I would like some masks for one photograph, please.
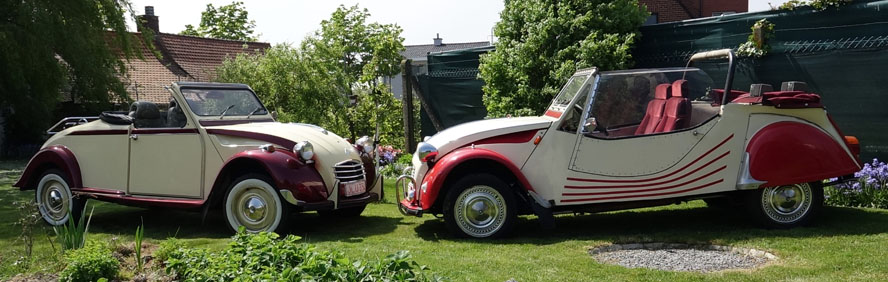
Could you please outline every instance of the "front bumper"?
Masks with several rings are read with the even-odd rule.
[[[423,208],[412,204],[405,199],[398,203],[400,212],[405,215],[413,215],[419,217],[423,215]]]
[[[423,215],[423,210],[421,200],[421,190],[416,184],[416,182],[409,172],[413,169],[409,167],[404,170],[405,173],[397,179],[395,186],[396,200],[398,203],[398,210],[404,215],[413,215],[419,217]],[[413,197],[408,197],[408,190],[412,189],[414,193]]]
[[[337,209],[337,203],[331,200],[327,200],[315,202],[308,202],[296,199],[292,195],[288,190],[279,190],[285,200],[291,204],[292,204],[302,211],[321,211]],[[366,205],[372,202],[375,202],[379,200],[379,194],[372,192],[368,192],[363,195],[349,198],[342,198],[338,200],[338,209],[354,207]]]

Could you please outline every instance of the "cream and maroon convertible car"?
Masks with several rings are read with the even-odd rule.
[[[31,160],[15,186],[23,190],[35,190],[40,213],[49,224],[60,225],[79,215],[87,198],[128,205],[203,210],[204,216],[212,208],[221,208],[231,228],[235,230],[242,226],[249,232],[283,230],[288,223],[290,212],[317,211],[323,215],[346,216],[359,216],[368,203],[378,199],[381,187],[373,161],[374,147],[365,137],[354,144],[322,128],[306,124],[284,124],[276,122],[248,86],[240,84],[196,83],[179,82],[168,88],[171,96],[164,112],[154,103],[140,101],[132,104],[129,112],[104,112],[98,120],[71,127],[54,134]]]

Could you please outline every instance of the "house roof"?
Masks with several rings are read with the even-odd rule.
[[[169,103],[170,95],[164,87],[174,82],[185,81],[200,81],[205,82],[213,80],[215,76],[215,70],[228,58],[241,53],[258,53],[270,47],[269,43],[255,42],[247,42],[197,37],[163,33],[159,33],[155,35],[154,44],[159,56],[154,53],[140,40],[133,40],[138,46],[143,59],[133,58],[127,62],[128,71],[126,76],[120,79],[127,85],[127,90],[131,99],[159,103]],[[142,36],[138,33],[129,33],[135,37]]]
[[[434,52],[439,52],[455,50],[488,46],[491,44],[486,41],[481,42],[452,43],[445,43],[437,46],[433,44],[415,45],[411,45],[405,46],[405,51],[401,52],[401,55],[408,59],[424,61],[427,60],[427,54]]]

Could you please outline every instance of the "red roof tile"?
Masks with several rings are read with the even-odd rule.
[[[173,62],[177,63],[186,72],[197,81],[210,81],[214,78],[216,68],[222,64],[226,58],[233,57],[240,53],[258,53],[265,49],[270,48],[270,44],[258,42],[247,42],[197,37],[172,34],[160,33],[156,40],[158,46],[165,56],[170,56]]]

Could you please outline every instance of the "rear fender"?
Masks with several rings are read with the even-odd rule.
[[[799,122],[783,121],[769,124],[758,131],[750,138],[745,150],[749,155],[749,174],[756,180],[766,182],[759,187],[768,187],[818,181],[834,177],[844,176],[858,171],[860,167],[844,144],[840,144],[821,129],[812,125]]]
[[[308,202],[315,202],[327,200],[327,191],[323,179],[313,164],[308,164],[299,160],[297,155],[288,150],[279,148],[272,151],[264,151],[260,149],[239,152],[227,160],[217,177],[211,192],[211,197],[219,197],[216,193],[220,192],[224,194],[232,181],[244,173],[255,172],[265,172],[271,177],[276,188],[280,190],[289,190],[297,200]]]
[[[79,165],[74,155],[67,147],[60,145],[55,145],[41,149],[29,162],[19,179],[13,186],[25,190],[35,189],[40,176],[45,169],[52,168],[56,168],[66,173],[69,179],[71,188],[82,188],[82,177]]]
[[[421,187],[426,187],[421,194],[421,203],[424,208],[430,208],[434,204],[451,172],[460,165],[471,161],[480,159],[493,161],[502,165],[510,171],[525,191],[534,191],[529,182],[517,166],[504,156],[492,150],[477,148],[465,147],[452,152],[439,159],[423,179]]]

